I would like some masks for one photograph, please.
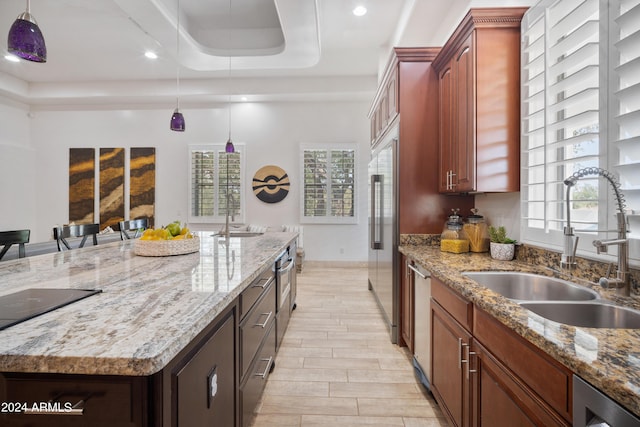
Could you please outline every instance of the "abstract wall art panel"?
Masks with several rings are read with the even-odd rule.
[[[94,209],[95,197],[94,193],[95,179],[95,148],[70,148],[69,153],[69,222],[79,224],[94,223]]]
[[[125,155],[124,148],[100,148],[100,228],[101,230],[108,226],[117,231],[119,221],[124,220],[124,171]]]
[[[136,147],[130,149],[130,181],[129,185],[130,197],[130,206],[129,219],[146,218],[149,220],[149,227],[154,227],[155,187],[155,148],[151,147]]]

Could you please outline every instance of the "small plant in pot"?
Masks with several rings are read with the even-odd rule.
[[[511,260],[514,258],[516,241],[508,237],[504,226],[495,227],[490,225],[489,229],[490,245],[490,253],[492,258],[499,260]]]

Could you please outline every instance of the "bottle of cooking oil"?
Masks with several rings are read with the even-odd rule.
[[[472,214],[467,219],[467,223],[465,223],[463,228],[468,236],[470,244],[470,250],[473,252],[487,252],[489,249],[489,239],[488,228],[483,216],[478,214],[478,209],[471,209]]]
[[[452,209],[452,213],[448,218],[441,236],[441,251],[455,253],[464,253],[469,252],[470,243],[467,235],[464,229],[464,225],[461,217],[458,215],[459,209]]]

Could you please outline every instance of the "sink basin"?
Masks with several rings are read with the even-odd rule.
[[[605,303],[593,302],[522,302],[520,305],[546,319],[556,322],[580,327],[599,328],[613,328],[636,329],[640,328],[640,311]]]
[[[593,300],[599,298],[598,293],[590,289],[570,282],[555,278],[541,275],[520,272],[490,271],[480,272],[463,272],[462,275],[473,280],[493,291],[509,299],[521,301],[578,301]]]
[[[260,236],[264,234],[263,232],[259,232],[239,231],[231,231],[229,234],[230,237],[255,237]],[[218,233],[211,235],[214,236],[220,237],[224,238],[226,236],[222,233]]]

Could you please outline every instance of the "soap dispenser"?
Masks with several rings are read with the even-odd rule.
[[[441,236],[441,251],[455,253],[464,253],[469,252],[469,240],[467,234],[464,229],[464,225],[461,217],[458,215],[459,209],[452,209],[452,213],[448,218]]]

